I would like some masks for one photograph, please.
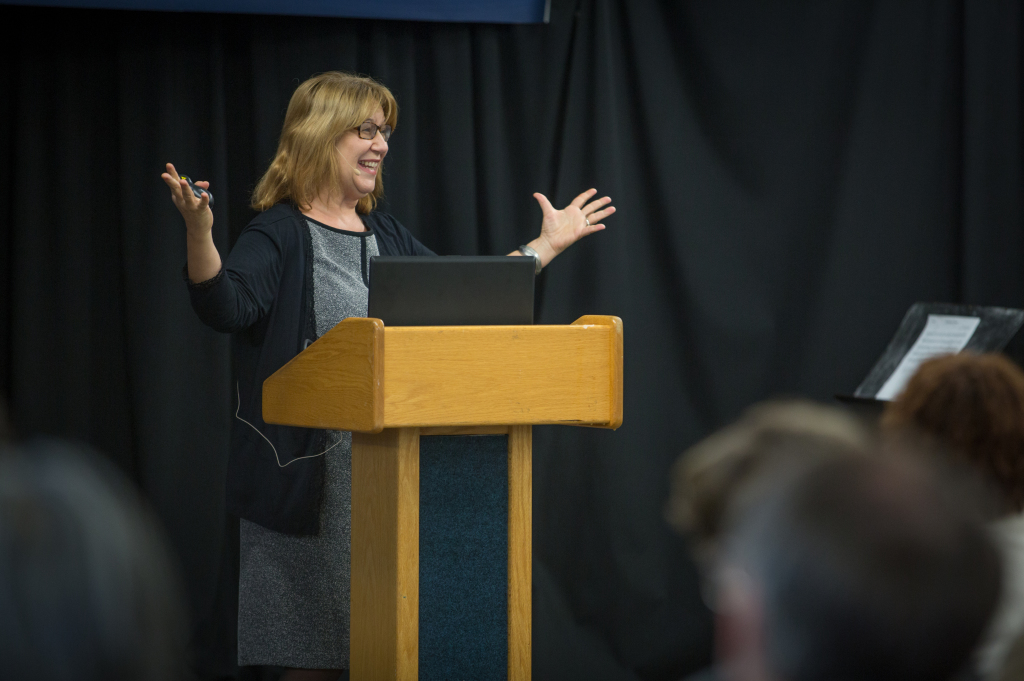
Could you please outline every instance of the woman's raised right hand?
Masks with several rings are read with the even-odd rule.
[[[213,215],[209,207],[209,196],[204,191],[201,199],[195,197],[185,180],[181,179],[172,163],[166,163],[166,172],[160,176],[170,188],[172,201],[184,218],[187,230],[190,236],[195,237],[208,235],[212,231]],[[193,183],[201,189],[209,189],[209,181],[199,181]]]
[[[213,215],[209,207],[209,195],[204,191],[202,198],[196,198],[185,180],[181,179],[172,163],[166,163],[167,172],[160,176],[170,188],[172,201],[185,220],[187,236],[186,241],[189,279],[195,283],[206,281],[217,275],[221,268],[222,262],[212,237]],[[193,183],[201,189],[209,190],[209,182],[202,181]]]

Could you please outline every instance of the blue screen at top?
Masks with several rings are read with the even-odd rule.
[[[547,22],[550,0],[218,0],[17,0],[8,4],[59,7],[196,12],[213,12],[282,15],[297,15],[423,21],[490,23],[538,23]]]

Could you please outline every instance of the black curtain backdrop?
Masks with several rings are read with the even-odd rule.
[[[1024,307],[1024,231],[1022,227],[1022,15],[1018,0],[817,1],[774,3],[751,1],[554,0],[550,25],[468,25],[253,16],[0,8],[0,215],[0,379],[21,433],[53,433],[88,441],[107,452],[138,481],[164,520],[186,576],[195,627],[195,665],[199,678],[234,677],[237,523],[224,514],[222,491],[233,396],[228,338],[203,327],[191,312],[182,278],[184,228],[159,177],[164,161],[213,184],[217,244],[225,252],[250,218],[248,194],[272,156],[288,99],[297,84],[314,73],[337,68],[371,74],[393,89],[402,110],[386,164],[387,209],[438,253],[505,253],[536,235],[541,215],[530,193],[544,191],[560,206],[590,185],[613,197],[618,210],[607,230],[576,245],[540,276],[540,323],[567,323],[587,313],[620,315],[625,327],[625,422],[619,431],[540,427],[535,432],[535,559],[534,670],[536,679],[676,679],[710,660],[711,628],[684,545],[662,522],[669,466],[680,451],[762,398],[786,393],[824,400],[857,386],[915,300]]]

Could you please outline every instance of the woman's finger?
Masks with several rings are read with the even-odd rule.
[[[181,182],[180,177],[177,173],[173,163],[168,163],[165,165],[167,172],[161,175],[162,179],[168,184],[172,192],[172,198],[180,200],[184,198],[181,188]]]
[[[586,216],[586,218],[592,225],[599,222],[616,211],[615,206],[609,206],[609,207]]]
[[[182,198],[183,201],[186,207],[193,211],[196,208],[198,199],[195,196],[185,180],[179,179],[178,183]]]
[[[187,205],[185,200],[178,180],[168,174],[165,173],[161,176],[170,189],[172,203],[181,211],[185,210]]]
[[[197,208],[200,200],[193,193],[187,182],[178,174],[172,163],[167,163],[166,166],[168,172],[177,186],[184,204],[191,209]],[[205,184],[204,189],[208,189],[209,184],[206,180],[199,183],[193,183],[197,185]]]
[[[590,188],[578,197],[572,200],[569,206],[573,206],[579,208],[583,208],[583,205],[588,202],[586,201],[597,194],[597,189]]]
[[[201,192],[202,196],[195,208],[198,212],[204,211],[208,207],[209,203],[209,194],[205,192]]]
[[[584,215],[589,215],[611,202],[611,197],[606,196],[591,202],[581,209]]]
[[[208,206],[209,200],[209,196],[208,189],[209,191],[210,181],[196,181],[192,183],[200,189],[205,191],[201,192],[206,201]]]
[[[172,194],[174,191],[174,189],[179,187],[178,181],[173,177],[167,173],[161,173],[161,178],[172,190]]]
[[[537,200],[540,205],[543,214],[546,215],[556,211],[546,196],[538,192],[533,194],[533,197]]]

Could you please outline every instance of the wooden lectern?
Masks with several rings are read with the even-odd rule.
[[[622,422],[622,324],[616,316],[584,316],[571,325],[387,327],[378,319],[352,318],[344,320],[263,383],[263,416],[268,423],[352,431],[351,675],[352,680],[416,680],[420,675],[421,497],[420,437],[434,435],[507,435],[507,571],[507,585],[500,585],[507,607],[507,666],[500,671],[511,681],[531,679],[532,500],[532,424],[555,424],[617,428]],[[459,635],[447,632],[442,642],[453,649],[437,654],[459,657]],[[460,544],[433,562],[462,552]]]

